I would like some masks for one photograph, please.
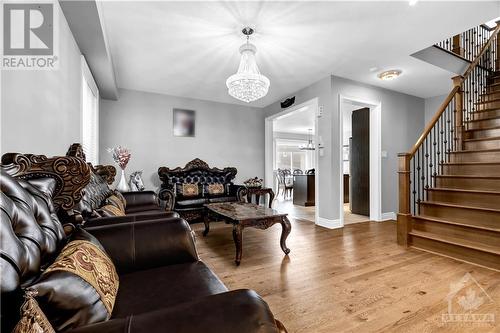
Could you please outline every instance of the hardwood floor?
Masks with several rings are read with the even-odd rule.
[[[396,244],[396,222],[369,222],[347,225],[344,229],[331,230],[319,227],[307,221],[291,219],[293,229],[286,242],[292,253],[285,257],[279,246],[280,226],[275,226],[267,230],[245,229],[243,233],[243,258],[239,268],[234,265],[234,249],[231,226],[221,223],[212,223],[210,234],[206,237],[201,236],[203,225],[194,225],[200,257],[212,268],[230,289],[247,288],[254,289],[267,301],[276,317],[284,323],[290,333],[295,332],[358,332],[500,332],[500,273],[414,249],[406,249]],[[493,313],[497,322],[480,327],[478,323],[463,326],[443,323],[441,317],[447,312],[448,304],[445,298],[449,294],[450,283],[457,283],[468,271],[492,299],[482,296],[483,303],[474,313]],[[465,289],[477,290],[477,295],[482,292],[471,281]],[[452,306],[456,313],[460,307],[455,298]]]

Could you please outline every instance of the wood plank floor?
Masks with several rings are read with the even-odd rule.
[[[280,225],[276,225],[267,230],[245,229],[243,233],[243,259],[239,268],[234,265],[234,249],[231,227],[221,222],[211,224],[211,230],[207,238],[201,235],[202,225],[194,225],[200,257],[212,268],[230,289],[247,288],[256,290],[268,303],[276,317],[284,323],[290,333],[301,332],[358,332],[500,332],[500,273],[421,251],[399,247],[396,243],[395,222],[367,222],[348,225],[342,230],[325,229],[303,220],[291,219],[293,230],[286,242],[292,253],[285,257],[279,246]],[[442,321],[442,314],[447,313],[448,305],[445,299],[450,289],[450,283],[457,283],[468,271],[492,299],[483,296],[483,303],[474,313],[494,313],[496,322],[492,324],[447,324]],[[455,299],[453,307],[460,308]],[[468,284],[469,289],[477,287]]]

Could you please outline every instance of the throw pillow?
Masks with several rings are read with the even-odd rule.
[[[199,185],[196,183],[192,183],[190,184],[182,184],[182,196],[187,197],[191,197],[198,196],[199,194]]]
[[[71,240],[63,249],[54,262],[43,272],[41,276],[30,288],[38,292],[38,302],[41,308],[56,331],[61,331],[106,320],[110,318],[114,306],[119,284],[118,276],[112,262],[97,239],[81,228],[77,228]]]
[[[127,204],[126,200],[122,193],[117,190],[115,190],[113,194],[119,198],[122,203],[124,208],[126,208]]]
[[[110,205],[114,206],[120,210],[123,214],[124,216],[125,212],[125,205],[124,205],[122,200],[115,194],[113,194],[106,199],[106,205]]]
[[[97,212],[98,213],[102,216],[106,217],[115,216],[125,216],[125,213],[117,207],[113,205],[109,204],[100,208]]]
[[[43,312],[40,308],[35,298],[38,293],[34,290],[29,289],[25,291],[25,301],[21,308],[21,318],[11,333],[29,333],[33,332],[48,333],[55,333],[54,329]]]
[[[211,195],[219,195],[224,194],[224,185],[219,183],[214,183],[216,184],[209,184],[208,187],[208,193]]]

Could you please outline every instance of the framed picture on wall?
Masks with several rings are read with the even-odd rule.
[[[195,137],[195,111],[193,110],[180,109],[174,108],[173,111],[173,132],[174,136],[183,137]]]

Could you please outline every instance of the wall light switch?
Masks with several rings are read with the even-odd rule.
[[[383,158],[387,158],[388,156],[388,152],[384,150],[382,151],[381,152],[381,157]]]
[[[324,152],[323,149],[319,149],[319,156],[324,156]]]
[[[318,108],[318,112],[317,116],[318,118],[322,117],[324,109],[324,108],[323,106],[319,106]]]

